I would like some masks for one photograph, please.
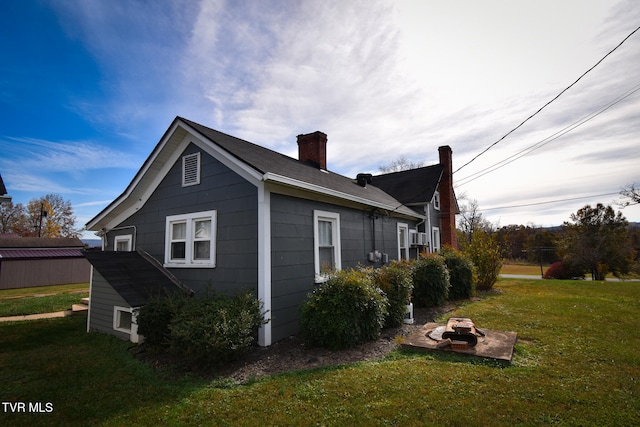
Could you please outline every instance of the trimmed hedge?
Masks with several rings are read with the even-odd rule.
[[[475,294],[475,281],[473,264],[470,259],[465,256],[460,252],[450,247],[445,247],[441,252],[450,276],[450,286],[448,296],[449,300],[456,300],[469,298]]]
[[[265,324],[262,302],[256,299],[250,291],[230,296],[216,293],[203,297],[178,297],[153,300],[141,308],[138,315],[139,333],[145,337],[145,342],[154,347],[162,348],[191,361],[205,364],[216,363],[235,359],[254,342],[259,327]]]
[[[371,275],[375,285],[384,292],[388,300],[389,305],[384,327],[397,327],[402,325],[406,312],[406,307],[409,303],[413,289],[412,272],[412,263],[405,261],[394,261],[389,264],[377,269],[372,269]]]
[[[413,300],[418,307],[423,307],[442,306],[448,301],[450,282],[449,273],[445,264],[444,257],[437,254],[430,254],[425,256],[420,256],[415,262],[413,272],[413,283],[414,287],[413,294]]]
[[[311,292],[304,303],[300,307],[302,334],[308,344],[333,349],[345,348],[365,342],[377,339],[384,324],[387,313],[387,300],[382,291],[373,284],[369,274],[362,270],[342,270],[334,273],[323,283]]]

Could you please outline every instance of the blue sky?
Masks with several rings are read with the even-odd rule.
[[[456,171],[457,193],[477,200],[486,218],[499,225],[517,224],[558,225],[585,204],[614,202],[621,187],[640,182],[640,31],[631,37],[595,69],[533,119],[471,163],[467,163],[568,86],[634,30],[640,22],[640,4],[632,0],[562,1],[365,1],[116,1],[78,0],[36,1],[8,0],[0,17],[0,173],[14,202],[27,203],[30,199],[54,192],[71,201],[80,227],[123,191],[176,115],[296,157],[295,135],[320,130],[328,134],[328,169],[349,176],[372,171],[400,156],[428,164],[437,163],[437,146],[452,146]],[[519,153],[527,155],[473,180],[477,173]],[[627,219],[640,222],[640,206],[624,209]]]

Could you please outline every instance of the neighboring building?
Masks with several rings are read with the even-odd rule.
[[[263,303],[270,322],[259,331],[259,344],[265,346],[299,332],[299,306],[316,284],[325,280],[327,271],[363,265],[378,266],[391,260],[411,257],[440,246],[433,239],[455,244],[455,230],[440,222],[439,217],[455,216],[455,200],[451,186],[451,151],[448,147],[440,148],[441,164],[431,168],[421,168],[414,178],[412,171],[377,176],[362,173],[354,180],[328,171],[326,160],[327,137],[322,131],[298,136],[299,156],[298,160],[178,117],[173,122],[133,180],[122,194],[87,224],[87,229],[99,232],[103,240],[103,252],[86,254],[94,266],[87,328],[137,341],[134,310],[154,295],[173,288],[198,293],[210,287],[220,291],[250,289]]]
[[[3,202],[10,203],[12,199],[12,197],[7,195],[7,191],[1,175],[0,176],[0,204],[5,203]]]
[[[21,288],[66,284],[89,283],[90,279],[91,266],[82,254],[83,244],[78,238],[72,238],[0,237],[0,289]]]

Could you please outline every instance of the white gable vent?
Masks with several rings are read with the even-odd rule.
[[[200,184],[200,152],[189,155],[183,156],[182,161],[182,167],[183,171],[182,178],[182,187]]]

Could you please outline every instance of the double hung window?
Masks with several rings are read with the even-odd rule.
[[[167,216],[166,221],[166,234],[165,265],[169,267],[215,267],[215,245],[216,211],[207,211],[183,215]]]
[[[407,224],[399,223],[397,224],[398,236],[398,260],[405,260],[409,259],[409,229]]]
[[[322,281],[330,271],[341,269],[340,238],[340,221],[339,214],[330,212],[318,211],[314,211],[314,256],[316,281]]]

